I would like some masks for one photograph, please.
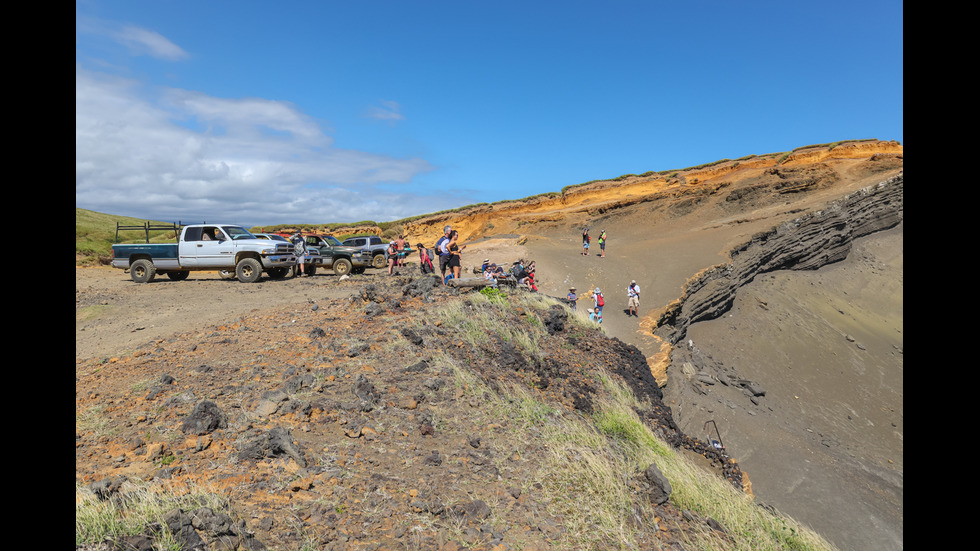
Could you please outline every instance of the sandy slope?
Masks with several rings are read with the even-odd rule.
[[[671,366],[665,394],[683,431],[705,437],[704,422],[715,419],[725,443],[749,475],[757,498],[814,527],[843,549],[902,549],[903,530],[902,239],[902,227],[860,241],[847,261],[810,273],[782,272],[767,275],[741,291],[736,305],[725,317],[691,327],[689,338],[720,365],[761,384],[768,392],[759,405],[752,404],[741,390],[717,385],[699,391],[680,374],[680,366]],[[541,290],[562,297],[570,284],[583,290],[599,285],[610,300],[603,323],[608,334],[636,345],[649,355],[656,355],[661,344],[649,335],[652,318],[680,294],[687,278],[705,268],[725,262],[729,248],[805,209],[818,208],[832,197],[881,174],[861,175],[811,195],[757,204],[757,208],[727,213],[716,203],[690,207],[678,203],[634,205],[596,216],[581,215],[534,228],[539,233],[527,240],[531,255],[539,264]],[[588,224],[594,235],[604,228],[610,236],[606,258],[581,257],[581,227]],[[634,278],[642,285],[644,319],[626,317],[626,285]],[[846,175],[857,164],[837,169]]]

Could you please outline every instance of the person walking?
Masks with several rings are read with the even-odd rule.
[[[638,318],[637,312],[639,307],[639,301],[640,289],[635,280],[632,280],[628,288],[628,314]]]
[[[583,233],[583,250],[582,255],[587,256],[588,254],[591,238],[588,233],[588,228],[584,228]]]
[[[606,242],[606,234],[605,230],[602,230],[599,237],[598,241],[600,248],[600,258],[604,258],[605,254],[604,254]]]

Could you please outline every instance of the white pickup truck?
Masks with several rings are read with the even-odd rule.
[[[259,280],[264,271],[273,279],[284,278],[296,261],[294,246],[290,243],[258,239],[241,226],[220,224],[184,225],[180,230],[178,242],[153,244],[145,243],[112,245],[112,267],[128,270],[133,281],[139,283],[151,282],[157,274],[165,274],[172,280],[182,280],[187,278],[190,271],[233,271],[240,282],[254,282]]]

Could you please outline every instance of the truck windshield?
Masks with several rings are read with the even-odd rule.
[[[224,226],[222,229],[227,233],[232,240],[243,239],[256,239],[254,235],[253,235],[242,227],[232,226]]]
[[[336,238],[332,236],[323,236],[322,239],[332,246],[340,246],[342,245],[340,241]]]

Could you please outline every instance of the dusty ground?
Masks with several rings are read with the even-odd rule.
[[[533,436],[541,418],[510,414],[481,385],[523,384],[547,403],[587,411],[595,384],[590,374],[601,367],[635,379],[650,378],[642,355],[634,348],[607,339],[600,330],[568,322],[561,307],[511,313],[500,325],[524,326],[532,315],[559,334],[540,343],[543,360],[533,360],[499,339],[475,346],[430,315],[436,306],[454,300],[454,292],[436,285],[422,294],[409,292],[427,279],[367,273],[344,281],[325,275],[248,285],[207,278],[177,282],[188,285],[175,292],[169,279],[139,286],[106,269],[78,269],[78,311],[76,363],[76,482],[112,484],[121,477],[203,485],[231,498],[234,511],[261,543],[276,549],[340,549],[543,550],[596,536],[576,534],[590,528],[570,521],[556,501],[577,499],[547,466],[555,458]],[[691,530],[704,530],[706,519],[674,509],[668,502],[641,519],[635,542],[642,549],[687,549],[682,543]],[[194,409],[209,402],[219,413],[206,418],[220,421],[203,432],[187,428]],[[114,327],[128,328],[116,347],[99,344]],[[204,303],[171,313],[174,292],[181,300]],[[462,365],[486,381],[461,379],[454,366]],[[731,466],[715,463],[720,472],[731,473]],[[249,300],[265,291],[268,302]],[[664,409],[649,412],[664,419]]]
[[[758,498],[815,527],[843,549],[902,549],[902,234],[901,229],[862,243],[849,261],[808,274],[773,274],[747,287],[727,317],[693,326],[689,336],[704,353],[766,386],[769,391],[760,409],[721,392],[694,396],[681,391],[682,376],[672,369],[666,392],[681,428],[700,437],[705,419],[717,420],[725,444],[741,461]],[[563,297],[571,285],[582,295],[598,285],[608,297],[603,330],[653,356],[660,344],[647,335],[653,315],[680,295],[686,279],[704,268],[723,263],[730,248],[781,221],[884,178],[901,166],[901,154],[885,163],[858,157],[818,163],[814,178],[803,163],[795,177],[809,187],[802,193],[772,192],[776,176],[759,171],[707,181],[709,193],[690,193],[683,184],[659,201],[620,204],[621,197],[605,196],[606,208],[588,208],[588,202],[542,208],[535,223],[522,223],[518,217],[495,222],[496,230],[521,236],[479,241],[488,226],[484,213],[474,219],[463,265],[479,264],[484,258],[507,264],[520,257],[537,261],[540,292]],[[89,384],[99,365],[126,367],[149,353],[167,357],[168,346],[186,349],[179,368],[230,363],[214,343],[233,338],[242,326],[291,333],[298,343],[311,330],[310,311],[316,305],[319,318],[333,326],[351,313],[349,298],[367,283],[388,281],[386,274],[373,270],[344,282],[330,275],[244,285],[201,272],[180,283],[162,279],[147,285],[135,285],[121,269],[81,268],[76,269],[76,371],[81,378],[75,387],[87,405],[105,401]],[[257,358],[250,361],[283,369],[310,365],[311,359],[291,360],[272,344],[256,345]],[[641,319],[625,316],[626,286],[634,278],[642,287]],[[590,257],[581,256],[581,227],[589,226],[594,237]],[[598,258],[597,234],[604,228],[610,237],[605,258]],[[390,448],[417,455],[423,449],[409,439]],[[439,219],[410,239],[428,242],[429,233],[448,221]],[[366,340],[378,348],[382,334]],[[123,455],[106,451],[106,462]],[[733,202],[735,187],[745,191]],[[109,401],[125,400],[123,391]]]
[[[338,283],[332,274],[317,275],[310,278],[289,279],[284,282],[263,280],[253,285],[243,285],[236,281],[221,279],[216,272],[192,272],[187,281],[175,282],[165,278],[156,278],[151,284],[141,285],[134,284],[125,271],[106,267],[77,267],[76,272],[76,360],[108,358],[130,354],[140,345],[170,336],[176,332],[200,331],[246,314],[318,300],[344,297],[354,292],[355,284]],[[381,272],[371,269],[365,277],[381,277]],[[334,285],[323,284],[330,279]]]
[[[263,279],[253,285],[242,285],[236,280],[222,280],[216,272],[192,272],[187,280],[178,283],[161,276],[148,285],[138,285],[132,282],[126,271],[104,267],[76,267],[76,360],[111,357],[129,354],[138,346],[176,333],[206,328],[248,313],[325,300],[345,298],[369,282],[388,279],[387,271],[370,269],[363,274],[346,281],[340,281],[332,273],[323,271],[312,277],[274,281]],[[479,263],[487,256],[508,263],[528,256],[527,248],[517,244],[517,238],[484,240],[468,246],[464,252],[468,262]],[[399,272],[418,274],[418,262],[413,262]]]

